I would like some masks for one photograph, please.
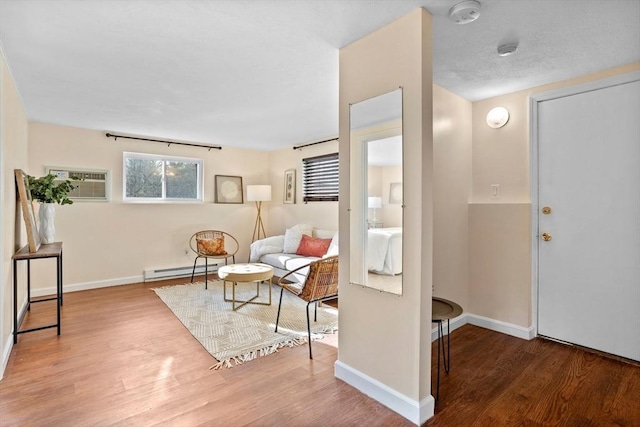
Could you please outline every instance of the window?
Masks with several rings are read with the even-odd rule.
[[[338,201],[339,189],[339,161],[338,152],[330,154],[303,159],[303,200],[305,203],[311,201]]]
[[[184,158],[124,152],[124,159],[123,200],[128,201],[202,201],[203,159]]]

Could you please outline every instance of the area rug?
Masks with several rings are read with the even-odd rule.
[[[278,333],[274,332],[280,293],[280,287],[273,285],[273,300],[271,306],[247,304],[233,312],[230,302],[224,301],[222,280],[208,281],[208,289],[205,290],[203,282],[152,289],[191,333],[218,362],[211,369],[229,368],[272,353],[285,346],[293,347],[307,342],[306,302],[286,291],[284,293]],[[318,308],[317,322],[313,322],[313,309],[310,307],[312,340],[321,339],[325,333],[331,333],[337,330],[338,322],[338,310],[325,305]],[[238,284],[236,298],[242,300],[255,294],[256,286],[252,284]],[[260,302],[268,299],[268,284],[262,283],[260,290]],[[227,297],[231,294],[230,283],[227,283]]]

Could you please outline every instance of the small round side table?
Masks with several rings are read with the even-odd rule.
[[[463,312],[462,307],[456,303],[439,297],[432,297],[432,322],[437,323],[438,333],[438,354],[437,377],[437,388],[435,402],[437,404],[439,397],[440,375],[440,351],[442,351],[442,355],[444,362],[445,371],[448,375],[450,368],[450,319],[460,316]],[[447,325],[447,352],[445,355],[444,342],[443,323],[446,319]]]

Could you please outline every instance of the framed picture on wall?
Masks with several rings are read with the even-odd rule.
[[[19,168],[14,170],[16,184],[17,194],[25,223],[29,248],[29,252],[37,252],[41,244],[34,212],[27,174]]]
[[[283,202],[286,204],[295,204],[296,188],[296,169],[290,169],[285,171],[284,176],[284,198]]]
[[[244,202],[243,197],[243,190],[242,177],[238,176],[233,176],[215,175],[215,203],[237,204],[241,204]]]
[[[402,186],[402,182],[397,182],[393,183],[390,183],[389,202],[391,204],[402,204],[403,190]]]

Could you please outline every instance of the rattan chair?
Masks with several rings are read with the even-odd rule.
[[[226,266],[230,257],[235,264],[235,255],[239,249],[238,241],[231,235],[223,231],[215,230],[204,230],[195,233],[191,236],[189,245],[192,251],[194,251],[197,255],[194,262],[191,279],[191,283],[193,283],[196,265],[199,258],[205,258],[205,289],[207,289],[208,273],[208,260],[224,260]],[[216,245],[217,251],[209,251],[212,243]],[[220,241],[223,244],[220,246]]]
[[[277,333],[283,294],[285,289],[307,302],[306,310],[309,350],[310,359],[312,359],[310,319],[309,314],[309,305],[315,303],[314,321],[317,321],[317,302],[338,298],[338,256],[332,256],[315,261],[291,271],[279,279],[278,284],[282,288],[280,297],[277,317],[276,322],[275,331]],[[290,275],[302,269],[309,268],[305,281],[300,288],[299,283],[291,283],[286,278]]]

